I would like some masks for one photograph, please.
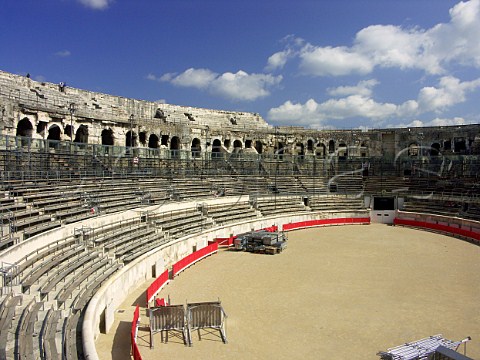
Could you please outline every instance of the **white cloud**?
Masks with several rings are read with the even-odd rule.
[[[62,50],[55,53],[55,55],[59,57],[67,57],[71,55],[71,52],[68,50]]]
[[[470,92],[480,87],[480,79],[478,79],[471,81],[462,82],[457,78],[450,76],[445,76],[440,79],[438,87],[425,87],[420,90],[418,97],[419,112],[424,112],[433,111],[438,112],[446,109],[452,106],[466,101],[466,93]]]
[[[362,54],[354,51],[346,47],[315,47],[307,44],[300,54],[301,62],[300,66],[303,73],[318,76],[341,76],[351,74],[359,74],[364,75],[370,73],[372,70],[374,65],[370,59]]]
[[[227,72],[221,75],[214,80],[211,85],[212,94],[213,93],[235,100],[245,100],[250,101],[270,95],[269,88],[280,83],[282,79],[282,76],[273,76],[269,74],[249,74],[243,71],[239,71],[235,74]]]
[[[269,109],[268,118],[273,121],[282,122],[286,123],[291,122],[298,123],[305,126],[314,127],[323,126],[326,120],[340,120],[359,117],[368,118],[374,121],[379,122],[396,114],[398,106],[390,103],[379,103],[366,96],[358,95],[352,95],[338,99],[330,99],[322,103],[318,103],[313,99],[309,99],[305,104],[295,103],[288,101],[276,108]]]
[[[406,69],[419,69],[428,74],[445,74],[447,66],[451,64],[480,67],[480,42],[477,37],[480,32],[480,0],[471,0],[459,3],[450,9],[450,21],[446,23],[440,23],[428,29],[412,28],[390,25],[372,25],[358,31],[351,46],[316,46],[305,42],[299,43],[303,46],[294,52],[292,46],[289,42],[284,50],[273,54],[268,61],[268,68],[274,69],[283,67],[289,59],[297,57],[300,62],[299,67],[303,74],[315,76],[344,76],[352,74],[358,74],[363,75],[371,73],[376,67]]]
[[[357,85],[353,86],[339,86],[341,87],[327,89],[328,94],[332,96],[342,96],[355,95],[370,96],[372,93],[372,89],[379,83],[376,79],[366,80],[360,81]]]
[[[168,81],[177,86],[186,87],[192,87],[202,89],[208,87],[217,77],[219,75],[207,69],[198,69],[190,68],[182,73],[172,78],[172,74],[166,74],[162,76],[162,81]]]
[[[283,68],[289,58],[293,56],[291,50],[287,49],[276,53],[272,55],[268,58],[266,69],[268,71],[272,71],[274,70]]]
[[[112,0],[78,0],[80,3],[87,7],[97,10],[102,10],[108,8],[108,6],[114,1]]]
[[[151,80],[156,80],[168,82],[176,86],[196,88],[202,90],[206,90],[213,94],[232,100],[249,101],[255,100],[262,97],[268,96],[270,93],[269,89],[274,86],[278,85],[282,81],[282,76],[274,76],[270,74],[249,74],[241,70],[236,73],[227,72],[222,74],[218,74],[208,69],[198,69],[190,68],[180,74],[167,73],[158,78],[153,75],[149,76]]]
[[[293,58],[299,54],[305,43],[304,39],[297,37],[293,35],[288,35],[280,41],[286,44],[284,50],[275,53],[268,58],[267,63],[265,70],[269,72],[279,69],[282,69],[288,60]]]

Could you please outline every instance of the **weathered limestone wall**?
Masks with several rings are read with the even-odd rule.
[[[26,77],[0,71],[0,134],[56,141],[72,141],[84,143],[149,148],[161,148],[177,150],[214,151],[233,153],[243,152],[272,154],[277,151],[285,154],[300,155],[372,157],[384,156],[393,157],[405,148],[413,147],[409,153],[413,154],[421,149],[421,154],[429,155],[431,147],[441,154],[480,154],[480,125],[442,127],[360,130],[315,130],[298,127],[272,127],[259,114],[207,109],[151,102],[98,93],[45,82],[38,82]],[[71,111],[71,104],[75,104],[75,111]],[[69,135],[73,126],[73,140]]]

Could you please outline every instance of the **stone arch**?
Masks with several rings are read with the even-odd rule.
[[[125,144],[126,147],[136,147],[137,145],[137,136],[135,132],[130,130],[126,133]]]
[[[179,137],[175,136],[174,135],[171,139],[170,144],[170,148],[172,157],[179,157],[180,155],[181,146],[180,145],[180,141]]]
[[[312,139],[308,139],[307,144],[307,150],[309,153],[313,153],[314,149],[314,141]]]
[[[28,137],[32,137],[33,128],[32,124],[29,119],[26,117],[24,118],[18,122],[16,132],[16,136]]]
[[[334,153],[335,151],[335,142],[333,139],[328,142],[328,152],[330,153]]]
[[[146,133],[145,131],[141,131],[139,134],[139,140],[140,144],[145,145],[146,145]]]
[[[243,148],[243,144],[242,144],[241,140],[238,140],[238,139],[234,141],[233,145],[234,149],[233,151],[234,153],[238,153],[241,152],[242,148]]]
[[[255,148],[258,154],[262,154],[263,150],[263,143],[261,141],[257,140],[256,142],[255,140]]]
[[[75,138],[74,142],[79,143],[88,143],[88,127],[85,125],[80,125],[78,129],[75,134]]]
[[[148,142],[148,148],[158,148],[159,146],[159,137],[155,134],[150,134]]]
[[[219,139],[214,139],[212,145],[212,157],[216,157],[220,156],[221,150],[221,140]],[[226,139],[225,141],[227,141]]]
[[[440,144],[437,142],[436,142],[431,145],[430,154],[432,156],[438,156],[440,152]]]
[[[113,130],[110,128],[106,129],[103,129],[101,135],[101,137],[102,145],[113,146],[114,144]]]
[[[197,158],[201,156],[201,143],[200,139],[196,138],[192,139],[191,150],[192,157]]]
[[[59,126],[55,124],[48,129],[48,133],[47,140],[61,141],[61,130]]]

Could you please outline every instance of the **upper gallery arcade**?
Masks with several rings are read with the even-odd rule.
[[[6,136],[18,136],[47,141],[53,143],[58,141],[115,146],[193,151],[191,153],[212,152],[264,154],[277,153],[324,158],[329,155],[356,157],[386,156],[393,155],[402,149],[411,148],[414,155],[416,148],[427,149],[426,153],[480,154],[480,125],[442,127],[360,130],[315,130],[298,127],[275,127],[270,125],[257,113],[239,112],[198,108],[138,100],[78,89],[62,84],[35,81],[28,77],[0,71],[0,134]]]

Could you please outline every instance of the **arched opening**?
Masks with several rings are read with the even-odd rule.
[[[148,146],[150,148],[158,148],[159,146],[159,137],[157,135],[153,134],[152,133],[149,137]]]
[[[263,150],[263,145],[261,141],[257,140],[255,143],[255,148],[258,154],[262,154]]]
[[[330,153],[334,153],[335,151],[335,142],[334,140],[330,140],[328,144],[328,152]]]
[[[431,145],[430,154],[432,156],[438,156],[440,152],[440,144],[438,143],[434,143]]]
[[[161,145],[167,147],[168,145],[169,135],[161,135]]]
[[[307,142],[307,151],[309,152],[313,152],[314,143],[312,139],[309,139]]]
[[[142,132],[139,133],[139,140],[142,145],[146,145],[146,133],[142,131]]]
[[[88,127],[85,125],[80,125],[78,129],[75,134],[75,138],[74,142],[79,143],[88,143]]]
[[[338,149],[338,155],[339,159],[344,160],[347,158],[348,154],[348,149],[346,144],[344,143],[340,143]]]
[[[19,121],[17,125],[16,136],[29,137],[33,136],[32,135],[33,127],[29,119],[27,118],[23,118],[23,119]]]
[[[126,133],[126,137],[125,146],[128,147],[136,147],[137,139],[137,134],[136,136],[135,132],[129,131]]]
[[[109,128],[107,129],[102,130],[101,137],[102,145],[112,146],[114,145],[113,130]]]
[[[69,124],[65,126],[64,134],[71,138],[73,137],[74,130],[73,126],[72,126]]]
[[[221,142],[219,139],[215,139],[212,144],[212,157],[219,157],[221,152]]]
[[[53,125],[49,128],[48,133],[47,140],[51,140],[60,141],[61,139],[61,130],[59,126],[57,125]]]
[[[275,146],[274,148],[275,156],[279,158],[277,159],[282,159],[285,152],[285,147],[283,143],[282,142],[278,142]]]
[[[192,141],[191,148],[191,153],[193,158],[199,158],[201,155],[201,143],[199,139],[198,138],[194,138]]]
[[[233,152],[236,153],[237,153],[241,152],[242,148],[242,142],[239,140],[235,140],[233,144],[234,149]]]
[[[318,143],[316,147],[316,156],[319,158],[324,158],[326,154],[326,148],[325,144],[321,143]]]
[[[54,124],[49,128],[47,137],[48,147],[55,148],[57,148],[58,144],[58,141],[62,140],[61,139],[61,130],[59,126]]]
[[[180,140],[177,136],[173,136],[170,143],[170,148],[172,157],[179,157],[180,153]]]
[[[245,141],[245,148],[251,148],[252,146],[252,140],[249,139]]]
[[[450,151],[451,149],[451,140],[445,140],[443,144],[443,147],[444,151]]]
[[[454,152],[457,153],[461,153],[466,151],[466,142],[465,138],[461,137],[457,138],[454,138]]]

